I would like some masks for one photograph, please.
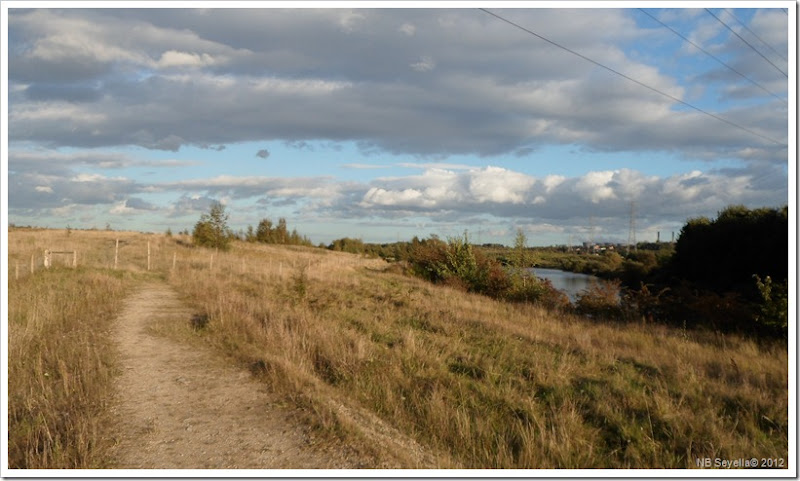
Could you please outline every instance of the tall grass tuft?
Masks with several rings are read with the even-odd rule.
[[[121,275],[106,271],[97,272],[81,268],[53,268],[9,283],[8,419],[9,423],[8,456],[10,468],[32,469],[85,468],[102,467],[105,442],[101,437],[104,409],[109,398],[114,372],[114,356],[109,334],[110,324],[126,291],[126,282]]]

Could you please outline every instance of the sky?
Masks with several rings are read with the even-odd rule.
[[[647,2],[626,2],[623,8],[564,8],[581,5],[524,3],[525,8],[500,8],[487,1],[484,8],[371,8],[277,8],[265,2],[234,8],[145,8],[154,4],[87,4],[92,8],[29,8],[33,2],[3,2],[7,13],[7,130],[8,222],[16,225],[172,232],[190,229],[215,200],[224,204],[234,231],[281,217],[316,244],[351,236],[369,242],[391,242],[434,234],[444,238],[468,232],[472,242],[510,244],[520,228],[531,245],[629,241],[632,211],[637,241],[669,240],[690,217],[713,216],[729,204],[776,208],[790,203],[795,141],[795,53],[795,2],[753,2],[750,9],[715,1],[708,10],[679,2],[650,8]]]

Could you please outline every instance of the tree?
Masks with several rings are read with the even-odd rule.
[[[681,230],[671,262],[671,267],[676,277],[698,283],[717,292],[737,290],[750,297],[759,298],[752,281],[752,275],[757,274],[762,278],[768,276],[779,282],[788,277],[788,234],[789,230],[787,207],[773,208],[749,209],[743,206],[735,205],[722,210],[714,221],[704,217],[689,220]]]
[[[278,225],[276,231],[277,243],[282,244],[286,244],[288,239],[288,233],[287,222],[285,218],[279,218]]]
[[[515,257],[514,263],[516,268],[523,269],[527,267],[528,262],[526,248],[527,238],[522,229],[518,227],[516,235],[514,247]]]
[[[267,218],[263,218],[259,223],[257,227],[256,234],[256,241],[263,243],[275,243],[274,235],[274,231],[272,227],[272,221]]]
[[[220,202],[215,202],[211,205],[209,213],[203,214],[195,226],[192,234],[194,243],[200,246],[215,248],[226,250],[229,248],[232,232],[227,225],[228,215],[225,211],[225,207]]]

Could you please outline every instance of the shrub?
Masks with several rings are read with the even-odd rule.
[[[578,295],[576,302],[576,309],[578,313],[597,318],[619,318],[622,314],[620,281],[616,280],[602,280],[592,284]]]
[[[639,290],[630,289],[625,291],[622,296],[622,309],[624,317],[631,320],[643,319],[651,322],[655,320],[661,320],[665,318],[665,310],[663,305],[662,296],[667,292],[669,292],[669,288],[663,288],[656,294],[652,293],[649,286],[641,281]]]
[[[410,261],[412,272],[416,275],[434,283],[440,282],[444,280],[438,267],[446,261],[446,245],[440,240],[436,238],[424,240],[412,244]]]
[[[759,312],[755,317],[756,322],[771,328],[777,328],[785,331],[787,327],[788,313],[788,302],[787,298],[788,292],[787,283],[785,282],[774,284],[770,276],[766,276],[763,282],[757,274],[752,277],[756,280],[756,285],[762,298]]]
[[[505,299],[516,302],[530,302],[550,309],[559,310],[568,310],[571,306],[568,296],[554,287],[549,280],[543,279],[525,273],[520,275],[512,275],[513,283],[507,291]]]

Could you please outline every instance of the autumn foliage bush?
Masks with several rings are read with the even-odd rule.
[[[537,278],[524,269],[505,267],[495,260],[488,258],[473,248],[465,233],[464,237],[451,238],[446,242],[433,238],[417,242],[412,247],[409,262],[413,273],[434,283],[445,285],[461,290],[483,294],[494,298],[517,302],[529,302],[556,309],[567,309],[570,305],[568,297],[553,287],[549,281]]]
[[[621,294],[621,284],[619,280],[602,280],[592,284],[578,295],[576,302],[576,309],[578,313],[601,319],[621,318],[622,311]]]

